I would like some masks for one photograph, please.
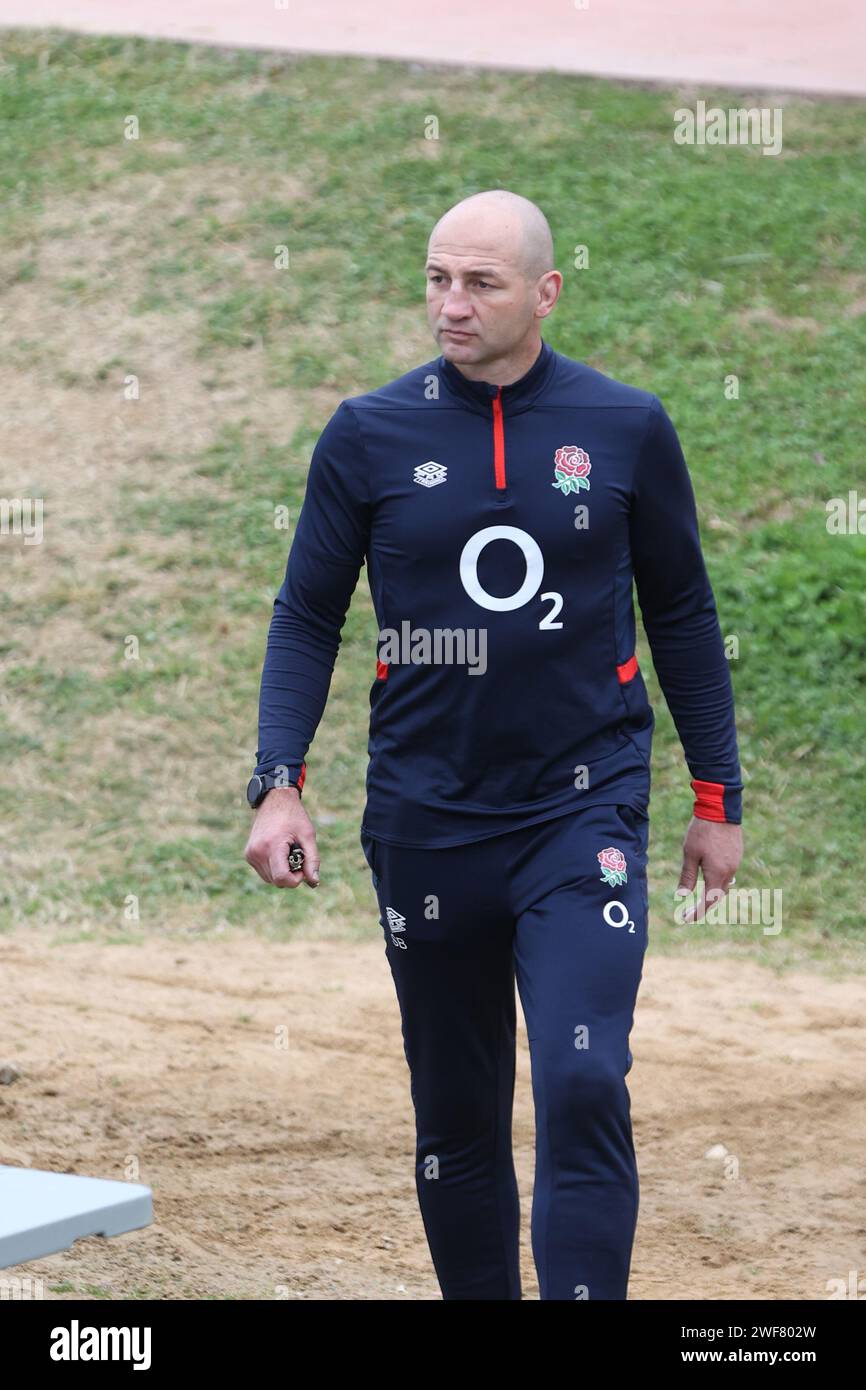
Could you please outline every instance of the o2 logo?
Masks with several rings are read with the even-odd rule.
[[[541,586],[544,569],[543,555],[537,543],[527,532],[511,526],[499,525],[483,529],[469,539],[463,549],[459,564],[461,582],[469,597],[481,607],[491,611],[510,611],[523,606],[533,599]],[[526,563],[526,575],[520,588],[511,596],[497,597],[490,594],[480,585],[477,570],[479,557],[488,544],[499,539],[508,540],[519,547]],[[563,605],[562,593],[551,591],[539,595],[542,602],[551,601],[552,608],[539,622],[539,629],[561,629],[564,623],[555,620]]]
[[[617,928],[621,928],[627,925],[631,935],[635,932],[635,921],[629,917],[628,910],[624,904],[617,900],[612,900],[604,905],[603,916],[607,925]],[[618,918],[613,917],[615,911]]]

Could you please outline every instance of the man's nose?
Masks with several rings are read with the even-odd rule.
[[[446,316],[455,317],[464,317],[470,310],[468,295],[461,289],[456,291],[453,286],[449,290],[443,302],[442,311]]]

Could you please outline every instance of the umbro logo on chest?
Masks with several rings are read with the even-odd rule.
[[[447,467],[434,461],[429,461],[414,468],[414,482],[430,489],[447,480]]]

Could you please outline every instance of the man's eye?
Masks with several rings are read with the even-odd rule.
[[[493,285],[488,282],[480,281],[478,283],[480,287],[485,288],[493,288]]]

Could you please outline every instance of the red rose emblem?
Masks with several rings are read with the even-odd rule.
[[[614,847],[609,847],[597,853],[597,857],[602,871],[602,880],[611,886],[618,886],[627,881],[626,862],[624,854],[618,849]]]
[[[565,494],[583,489],[589,490],[590,486],[588,477],[591,467],[589,456],[583,449],[575,445],[566,445],[558,448],[555,452],[554,462],[555,480],[553,485]]]

